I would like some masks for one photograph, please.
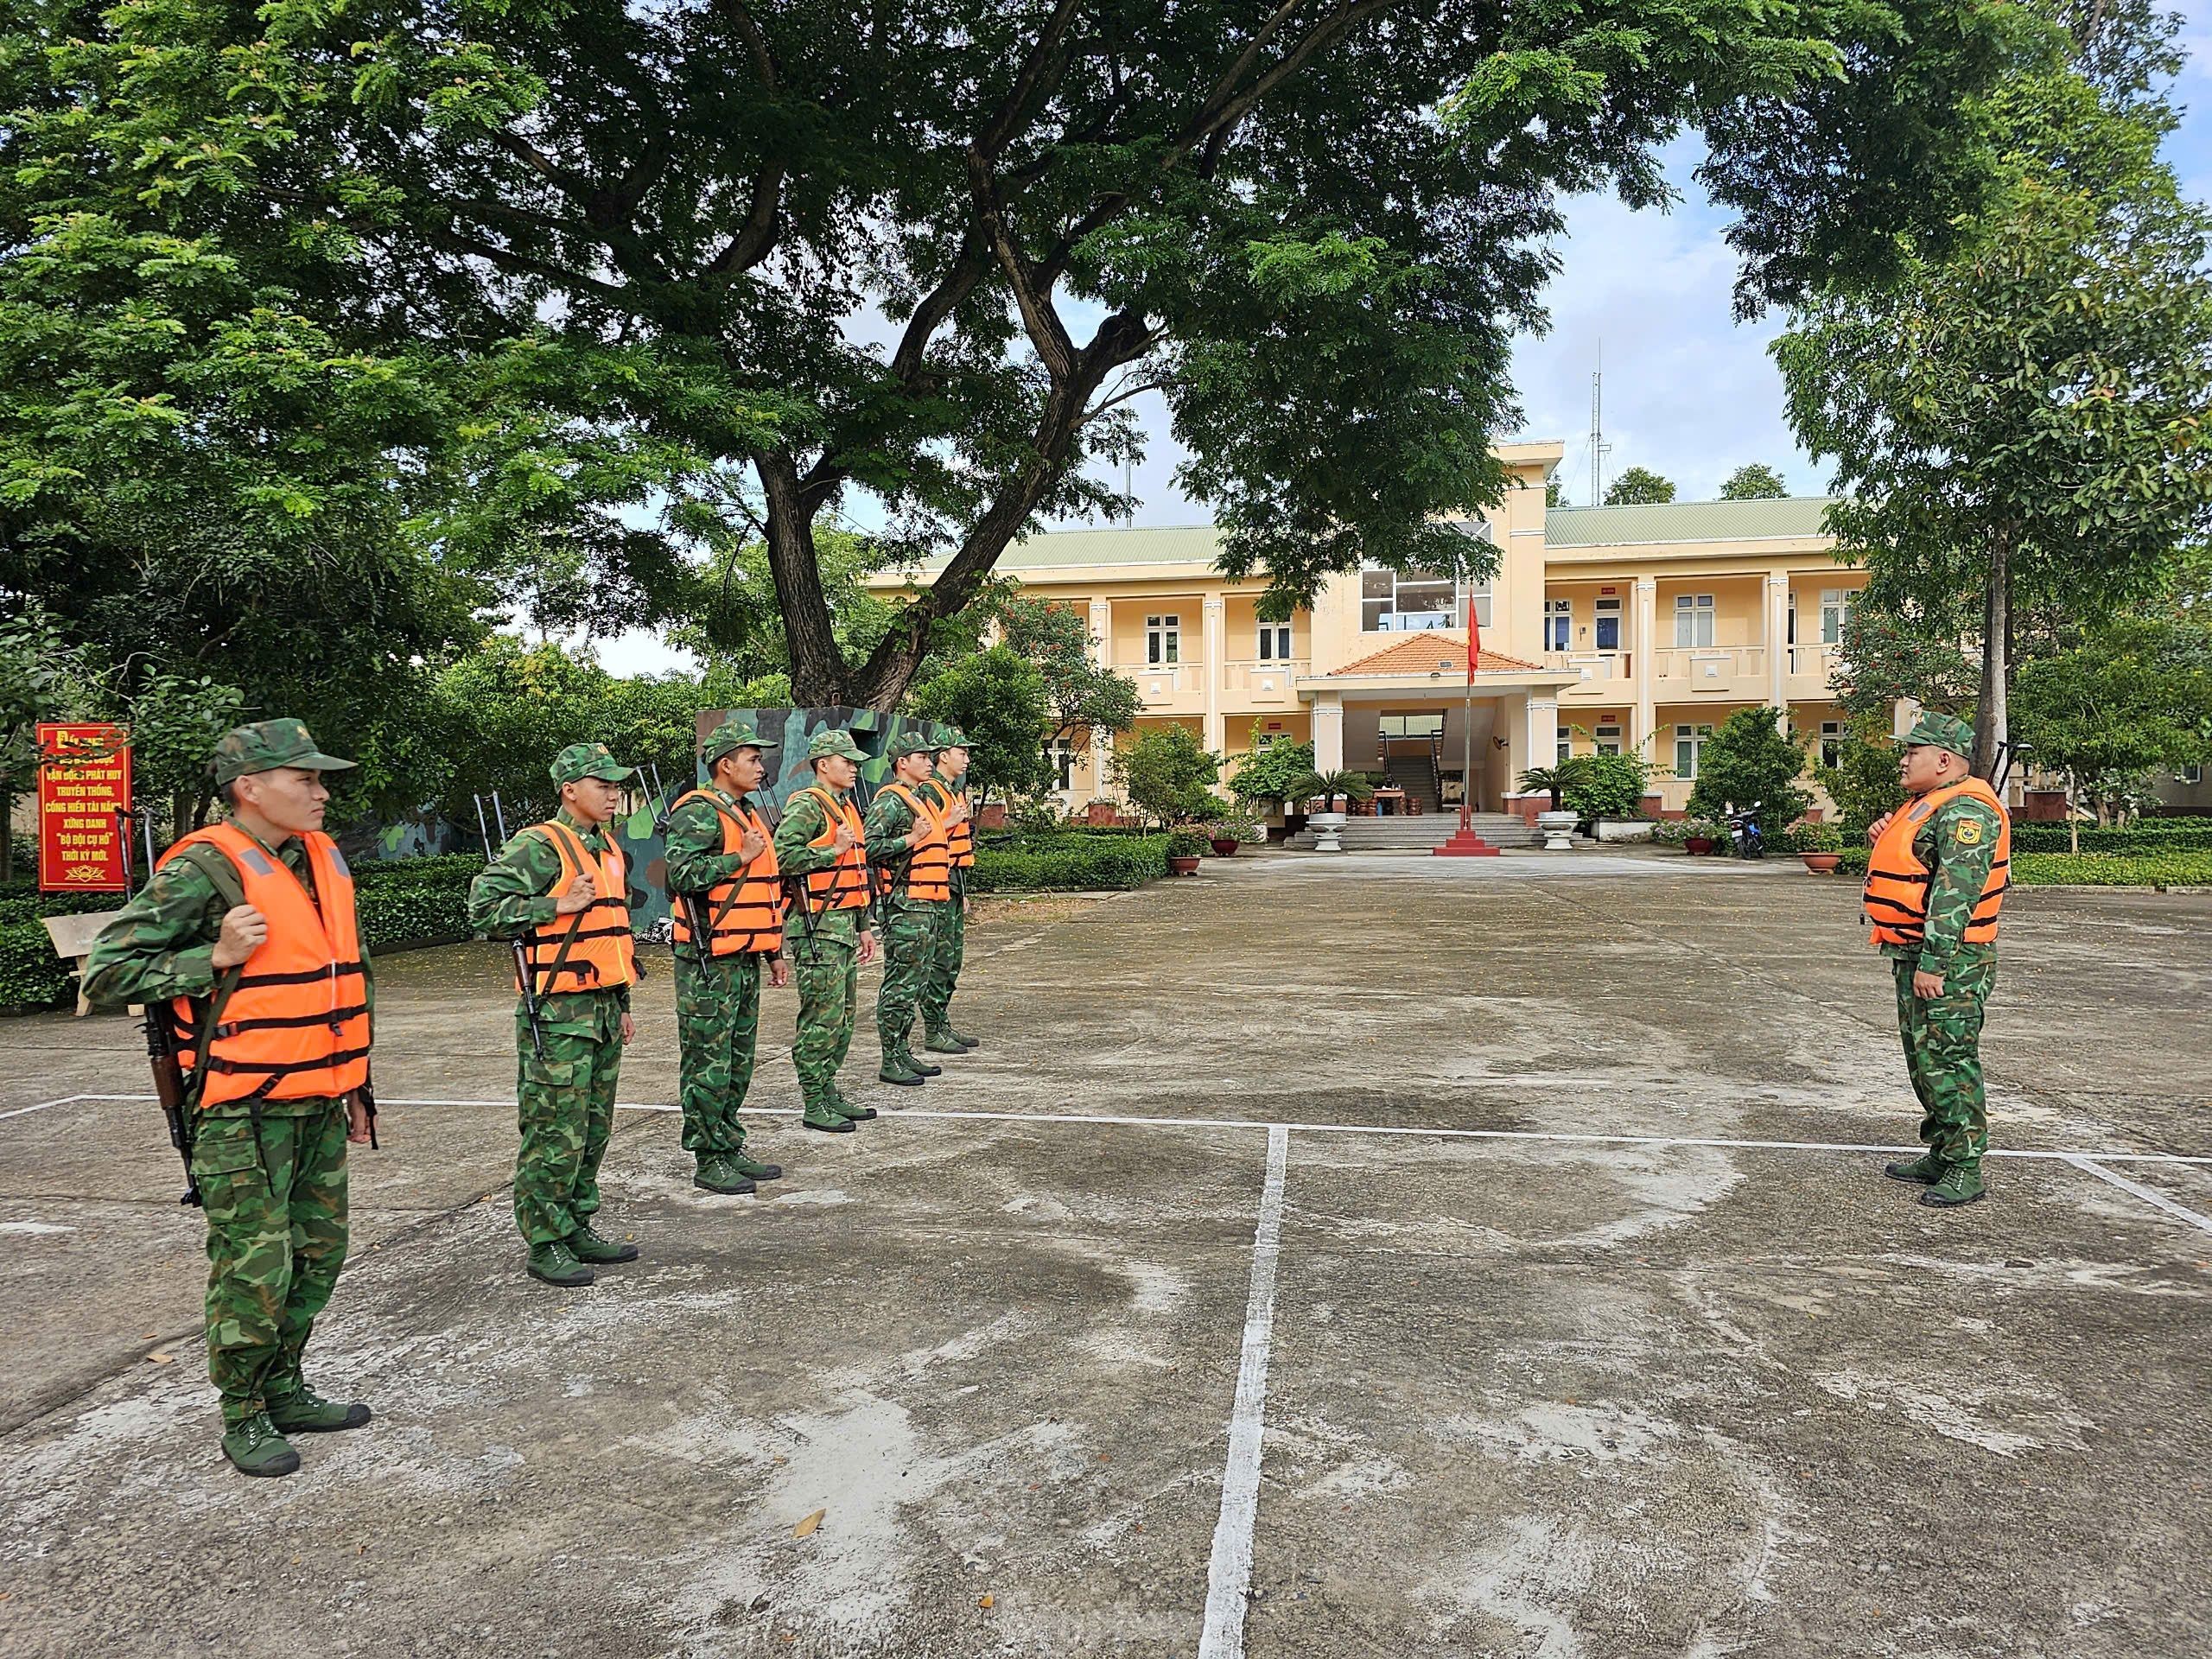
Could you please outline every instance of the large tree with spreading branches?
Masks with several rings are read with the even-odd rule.
[[[1010,542],[1044,520],[1118,507],[1102,476],[1138,444],[1130,400],[1156,387],[1190,455],[1182,484],[1215,505],[1230,574],[1265,569],[1285,605],[1360,560],[1474,572],[1495,555],[1446,526],[1501,495],[1491,438],[1517,423],[1506,371],[1513,334],[1538,327],[1562,194],[1610,188],[1637,207],[1666,199],[1661,149],[1690,128],[1704,136],[1703,188],[1735,214],[1744,310],[1889,271],[1900,244],[1940,248],[1978,197],[1983,165],[1956,117],[2018,49],[2014,10],[1972,0],[1714,0],[1690,18],[1662,0],[1502,7],[1489,0],[944,0],[939,4],[594,0],[130,0],[112,9],[27,0],[12,27],[43,77],[0,137],[9,165],[36,170],[49,196],[129,226],[209,238],[229,256],[279,269],[348,346],[497,362],[569,440],[638,434],[655,474],[614,532],[565,545],[575,568],[517,584],[529,595],[588,594],[623,613],[697,601],[669,572],[696,552],[679,508],[709,500],[765,545],[799,703],[893,706],[916,677],[939,623],[972,603]],[[816,555],[819,534],[859,522],[890,563],[930,563],[936,575],[859,660],[842,652]],[[575,489],[577,465],[554,458],[536,476]]]

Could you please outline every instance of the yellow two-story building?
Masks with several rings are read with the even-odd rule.
[[[1478,810],[1529,811],[1536,804],[1516,786],[1521,772],[1579,752],[1635,752],[1660,768],[1647,804],[1678,813],[1688,800],[1704,740],[1726,715],[1747,706],[1782,707],[1809,743],[1833,747],[1841,732],[1828,687],[1845,619],[1864,576],[1835,561],[1821,498],[1547,510],[1545,487],[1564,450],[1549,441],[1500,446],[1515,483],[1498,508],[1459,527],[1497,548],[1497,569],[1486,583],[1376,568],[1330,579],[1312,607],[1280,622],[1260,618],[1263,580],[1229,581],[1214,569],[1218,539],[1211,528],[1089,530],[1035,536],[1010,550],[997,568],[1031,593],[1084,614],[1098,659],[1135,679],[1143,702],[1140,727],[1181,722],[1211,750],[1233,758],[1276,741],[1314,743],[1317,766],[1386,772],[1421,805],[1454,809],[1469,785]],[[1057,781],[1067,805],[1111,796],[1107,734],[1062,745]],[[1469,683],[1465,621],[1471,607],[1482,632],[1479,666]]]

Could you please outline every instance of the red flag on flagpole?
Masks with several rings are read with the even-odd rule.
[[[1467,668],[1470,684],[1478,671],[1479,654],[1479,626],[1476,613],[1474,597],[1471,595],[1468,600],[1466,620],[1468,637]]]

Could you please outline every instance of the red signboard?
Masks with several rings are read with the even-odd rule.
[[[40,723],[36,729],[39,751],[40,881],[42,890],[126,891],[126,843],[131,794],[130,748],[122,727],[102,723]]]

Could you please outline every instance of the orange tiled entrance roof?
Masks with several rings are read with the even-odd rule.
[[[1464,630],[1437,629],[1412,632],[1382,650],[1332,671],[1331,677],[1361,676],[1429,675],[1442,663],[1447,664],[1446,674],[1464,682],[1466,642]],[[1541,665],[1485,648],[1481,653],[1479,672],[1540,672]]]

